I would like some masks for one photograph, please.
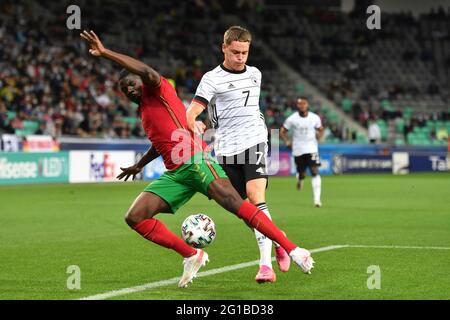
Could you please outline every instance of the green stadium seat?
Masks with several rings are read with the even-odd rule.
[[[386,127],[380,127],[381,137],[381,138],[383,141],[387,140],[388,136],[388,131]]]
[[[25,131],[20,129],[16,129],[15,131],[15,135],[19,136],[20,137],[26,136],[26,135]]]
[[[33,121],[23,121],[23,129],[27,131],[32,131],[34,133],[39,127],[39,122]]]
[[[413,108],[411,107],[405,107],[404,111],[403,112],[403,117],[406,119],[410,119],[413,113]]]
[[[321,111],[326,117],[330,112],[330,110],[328,106],[325,105],[321,107]]]
[[[428,139],[429,137],[425,134],[427,133],[424,133],[421,129],[417,135],[418,138],[422,140]]]
[[[268,93],[269,92],[265,90],[261,90],[260,97],[261,99],[265,99],[267,97]]]
[[[421,128],[417,126],[416,125],[413,129],[413,133],[418,134],[422,133],[421,132]]]
[[[417,135],[418,134],[413,133],[409,133],[407,136],[407,143],[409,144],[413,144],[411,145],[417,144],[416,141],[418,140]]]
[[[139,119],[135,117],[123,117],[122,119],[125,123],[130,124],[133,126],[136,125],[137,122],[139,122]]]
[[[436,125],[436,123],[434,121],[430,120],[429,119],[426,123],[426,127],[430,128],[431,130],[435,129]]]
[[[381,102],[381,105],[383,109],[388,109],[392,107],[391,102],[389,100],[385,99],[384,98]]]
[[[383,127],[387,127],[386,121],[382,119],[378,119],[377,122],[376,120],[377,124],[381,127],[379,128]]]
[[[304,94],[305,90],[304,84],[300,83],[298,83],[295,87],[296,94],[300,95]]]
[[[420,133],[414,134],[413,134],[411,138],[408,139],[408,142],[413,145],[432,145],[431,139],[426,135],[421,132]]]
[[[445,127],[445,122],[440,120],[438,120],[435,122],[435,126],[436,130],[437,130],[442,127]]]
[[[358,132],[356,136],[356,142],[359,143],[363,144],[368,142],[366,136],[363,134],[359,132]]]
[[[441,145],[441,141],[435,139],[433,140],[432,141],[432,145],[435,146],[440,146]]]
[[[347,98],[344,98],[341,103],[341,106],[344,112],[348,113],[352,110],[352,106],[353,104],[351,100]]]
[[[35,130],[31,131],[31,130],[20,129],[16,129],[15,131],[15,135],[20,136],[18,137],[23,137],[25,136],[34,134]]]
[[[428,138],[429,138],[431,131],[432,130],[428,127],[426,126],[421,128],[420,128],[419,132],[424,136]]]
[[[403,133],[404,131],[405,123],[404,119],[401,118],[397,118],[395,124],[395,128],[397,133]]]
[[[445,126],[447,130],[447,132],[449,132],[450,134],[450,121],[446,121]]]
[[[339,120],[339,115],[335,113],[330,111],[330,112],[327,117],[328,118],[330,122],[338,122]]]
[[[388,135],[388,130],[386,122],[382,119],[379,119],[376,121],[380,129],[381,134],[381,138],[384,142],[387,139]]]
[[[13,119],[16,117],[16,112],[12,111],[8,111],[6,112],[8,119],[8,120],[12,120]]]
[[[338,138],[332,137],[334,136],[329,136],[325,141],[325,142],[330,144],[339,143],[340,141],[340,139]]]

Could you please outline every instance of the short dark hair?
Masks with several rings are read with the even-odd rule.
[[[122,69],[119,74],[119,81],[120,81],[125,78],[131,75],[131,74],[128,70],[124,69]]]

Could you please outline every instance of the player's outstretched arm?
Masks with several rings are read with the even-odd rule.
[[[140,172],[141,172],[144,167],[159,156],[159,154],[153,146],[152,146],[135,165],[125,168],[120,168],[122,171],[116,178],[120,180],[124,178],[126,182],[128,180],[130,176],[133,176],[132,180],[134,180],[136,175]]]
[[[317,141],[321,141],[323,137],[324,133],[324,127],[319,127],[321,128],[316,129],[316,137]]]
[[[203,134],[206,128],[206,126],[203,122],[199,121],[196,121],[197,117],[202,113],[205,108],[204,106],[199,103],[192,101],[189,107],[186,112],[187,122],[189,130],[197,134]]]
[[[282,126],[280,130],[280,137],[284,142],[287,147],[289,148],[293,147],[292,146],[291,140],[290,142],[287,132],[289,131],[284,127]]]
[[[153,87],[157,87],[160,83],[160,75],[152,68],[144,63],[129,56],[121,54],[105,48],[100,40],[96,34],[92,30],[89,32],[85,30],[80,35],[81,38],[86,41],[90,44],[90,48],[89,52],[94,56],[99,57],[103,57],[113,61],[119,64],[130,72],[137,75],[141,77],[142,81],[147,85]]]

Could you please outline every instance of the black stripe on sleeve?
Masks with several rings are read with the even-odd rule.
[[[203,105],[206,108],[208,106],[209,102],[208,100],[200,96],[196,95],[197,96],[194,96],[193,100],[194,100],[199,103]]]

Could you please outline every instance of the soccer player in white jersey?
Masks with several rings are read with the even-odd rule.
[[[206,128],[203,123],[196,122],[196,118],[207,108],[211,124],[215,131],[214,149],[218,160],[234,187],[239,193],[243,199],[247,199],[271,218],[269,211],[265,202],[265,192],[268,181],[268,176],[266,164],[268,131],[259,106],[260,89],[262,76],[260,71],[256,67],[246,66],[251,40],[251,35],[249,31],[239,26],[232,26],[225,32],[222,47],[224,55],[224,62],[204,75],[198,87],[194,98],[187,112],[187,120],[190,129],[201,134]],[[260,267],[255,279],[259,283],[276,281],[276,276],[272,266],[272,241],[256,230],[255,234],[260,251]],[[275,243],[276,259],[281,271],[285,272],[289,270],[290,260],[285,250]]]
[[[312,186],[314,198],[314,204],[317,208],[322,206],[321,199],[321,179],[318,168],[320,165],[320,161],[318,149],[318,141],[322,138],[323,132],[323,128],[320,117],[316,114],[308,110],[308,101],[306,97],[302,97],[297,100],[297,105],[298,111],[288,117],[285,121],[280,131],[280,136],[283,140],[288,148],[292,149],[292,153],[294,157],[297,169],[297,189],[301,190],[303,186],[303,182],[306,176],[306,169],[309,167],[312,178]],[[292,142],[289,140],[288,131],[292,133]]]

